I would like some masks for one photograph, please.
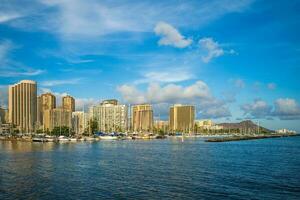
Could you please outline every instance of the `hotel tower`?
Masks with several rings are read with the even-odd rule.
[[[132,108],[132,125],[133,131],[144,132],[151,132],[153,128],[153,113],[152,106],[148,104],[142,104],[140,105],[134,105]]]
[[[170,107],[169,120],[170,131],[175,132],[177,131],[186,133],[190,133],[193,131],[194,125],[195,111],[195,107],[193,106],[187,105],[175,104],[174,106]]]
[[[37,115],[37,85],[35,81],[27,80],[23,80],[18,83],[9,86],[9,102],[8,100],[9,108],[9,122],[16,126],[21,132],[26,132],[28,133],[34,131],[35,125],[36,125]]]
[[[75,111],[75,99],[72,97],[68,95],[66,97],[65,95],[62,99],[62,108],[66,110],[70,110],[68,111],[73,112]]]

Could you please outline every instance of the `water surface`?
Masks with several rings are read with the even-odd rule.
[[[300,199],[300,137],[293,137],[289,138],[278,138],[220,143],[205,143],[202,138],[188,139],[184,141],[174,139],[142,141],[111,141],[72,143],[59,144],[53,143],[37,143],[0,141],[0,199],[106,199],[222,199],[226,198],[235,199]]]

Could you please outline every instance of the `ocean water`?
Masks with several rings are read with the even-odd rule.
[[[0,141],[0,199],[114,199],[300,199],[300,137],[292,137],[288,138],[279,138],[221,143],[206,143],[202,138],[187,139],[183,142],[179,139],[175,139],[140,141],[113,141],[66,143],[62,144],[46,143],[12,142]]]

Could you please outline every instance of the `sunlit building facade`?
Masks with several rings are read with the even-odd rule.
[[[26,132],[29,133],[35,130],[37,119],[37,85],[35,81],[27,80],[23,80],[18,83],[9,86],[9,96],[8,100],[9,116],[9,122],[13,124],[18,129],[22,132]]]
[[[132,127],[133,131],[138,132],[151,132],[153,129],[153,110],[151,105],[149,104],[139,104],[141,105],[136,105],[132,106]]]
[[[62,99],[62,108],[66,110],[68,110],[72,112],[76,111],[75,110],[75,100],[72,96],[66,95],[68,96],[64,96]]]
[[[98,124],[98,130],[102,132],[122,132],[127,130],[128,108],[126,105],[122,105],[118,104],[117,100],[104,100],[103,102],[98,105],[94,106],[91,107],[90,110],[89,114],[91,119],[95,120]]]
[[[60,108],[54,108],[56,109],[51,109],[45,110],[43,115],[44,129],[46,131],[51,131],[56,127],[61,127],[65,126],[69,128],[73,127],[72,126],[72,113],[71,111]]]
[[[194,128],[195,108],[194,106],[188,105],[175,104],[174,106],[170,107],[169,118],[170,131],[175,132],[181,132],[190,133],[192,132]]]

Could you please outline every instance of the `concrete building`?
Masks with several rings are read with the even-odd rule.
[[[181,132],[190,133],[192,132],[194,128],[195,108],[194,106],[187,105],[175,104],[174,106],[170,107],[169,120],[169,125],[170,131],[174,132],[178,131]]]
[[[87,113],[85,113],[82,111],[76,111],[72,113],[72,128],[76,135],[82,135],[87,128],[88,126],[88,118]]]
[[[107,99],[109,100],[105,100],[101,102],[101,105],[108,105],[109,104],[114,105],[118,105],[118,100],[114,99]]]
[[[18,83],[9,86],[9,102],[8,100],[9,108],[9,122],[13,124],[15,126],[22,132],[26,132],[28,133],[34,131],[37,119],[37,85],[35,81],[27,80],[23,80]]]
[[[66,110],[70,110],[68,111],[74,112],[75,110],[75,99],[72,97],[68,95],[66,97],[65,95],[62,99],[62,108]]]
[[[71,111],[60,108],[54,108],[56,109],[51,109],[45,110],[43,114],[44,130],[47,131],[52,131],[54,127],[60,127],[65,126],[71,128],[72,126],[72,113]]]
[[[157,120],[155,121],[154,122],[154,127],[157,131],[161,130],[165,132],[167,132],[169,129],[169,123],[170,122],[161,120]]]
[[[102,132],[113,132],[126,131],[127,129],[128,109],[126,105],[120,105],[117,100],[104,100],[104,101],[99,104],[100,105],[92,106],[90,109],[90,115],[91,119],[95,119],[98,124],[98,130]]]
[[[4,124],[8,122],[8,110],[0,106],[0,120],[1,124]]]
[[[196,124],[197,129],[204,130],[219,130],[223,129],[223,126],[218,125],[212,122],[214,121],[208,119],[206,120],[199,120],[195,121],[195,126]]]
[[[153,113],[152,106],[148,104],[142,104],[140,105],[136,105],[132,106],[132,127],[133,131],[142,132],[152,132],[153,128]]]
[[[40,126],[40,127],[44,124],[43,119],[44,112],[47,110],[51,110],[55,108],[56,108],[56,96],[51,93],[46,93],[44,94],[43,94],[37,98],[37,121]]]

